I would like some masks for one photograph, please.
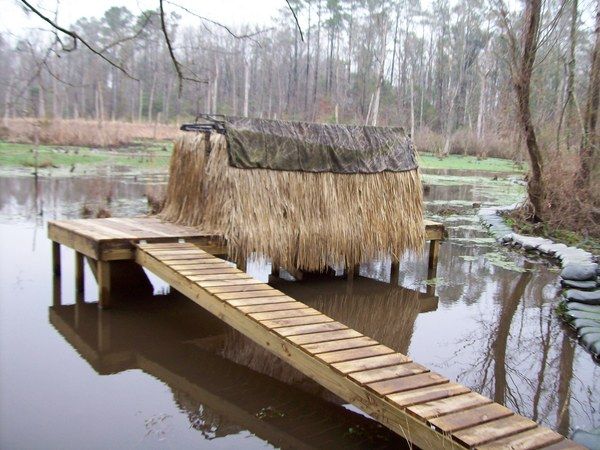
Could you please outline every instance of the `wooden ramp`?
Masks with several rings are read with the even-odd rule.
[[[176,289],[219,318],[343,399],[371,415],[383,424],[419,447],[435,449],[447,448],[578,449],[582,447],[486,398],[414,362],[408,357],[332,319],[241,271],[231,264],[208,253],[189,243],[150,243],[138,245],[135,255],[136,262],[153,272]]]

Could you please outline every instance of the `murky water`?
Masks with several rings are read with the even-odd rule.
[[[6,174],[0,179],[0,448],[229,448],[233,447],[334,448],[397,448],[405,445],[401,439],[239,335],[186,299],[173,295],[131,300],[110,312],[97,310],[94,277],[87,271],[85,303],[75,302],[72,250],[63,249],[62,302],[53,306],[50,247],[45,228],[46,220],[79,217],[85,204],[90,209],[106,206],[115,216],[147,213],[146,195],[164,190],[165,174],[147,175],[115,171],[78,178],[39,178]],[[449,239],[443,243],[437,277],[428,280],[425,257],[403,260],[398,285],[389,283],[389,262],[382,261],[360,268],[362,277],[350,283],[342,279],[295,282],[272,279],[279,289],[397,350],[408,353],[414,360],[568,436],[574,429],[599,427],[600,369],[552,311],[558,287],[556,271],[549,262],[499,248],[479,225],[473,204],[507,204],[519,199],[523,188],[509,180],[491,181],[490,175],[439,173],[427,175],[429,216],[448,225]],[[266,281],[270,267],[258,262],[248,266],[252,274]],[[164,284],[152,277],[157,292],[165,292]]]

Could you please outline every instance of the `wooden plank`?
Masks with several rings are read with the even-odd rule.
[[[372,357],[356,360],[333,364],[331,365],[337,370],[345,374],[388,366],[400,364],[406,362],[412,362],[412,360],[408,357],[399,353],[394,353],[394,354]]]
[[[470,446],[475,446],[490,442],[502,437],[508,436],[534,428],[538,425],[533,421],[517,415],[507,417],[496,420],[480,425],[454,432],[452,437],[463,445]]]
[[[429,220],[425,220],[425,236],[426,240],[444,240],[444,225],[440,223],[434,222]]]
[[[258,280],[252,279],[242,279],[244,280],[222,281],[209,281],[198,283],[204,288],[209,287],[222,286],[235,285],[258,284],[262,284],[262,282]]]
[[[197,281],[198,282],[202,281],[219,280],[226,280],[249,279],[253,278],[249,274],[243,273],[232,273],[218,274],[186,275],[187,278],[193,281]]]
[[[194,250],[198,248],[191,243],[167,242],[165,243],[138,243],[137,246],[147,252],[151,254],[152,251],[157,251],[163,249],[170,249],[168,250],[177,249],[185,249]]]
[[[279,328],[300,325],[306,325],[317,324],[322,323],[333,322],[333,319],[322,314],[317,315],[312,315],[301,317],[288,318],[278,319],[270,319],[259,321],[264,326],[270,328]]]
[[[328,363],[335,363],[353,360],[368,357],[383,355],[395,352],[393,350],[386,346],[380,344],[371,346],[328,352],[315,355],[320,359]]]
[[[274,297],[268,297],[245,299],[241,299],[225,300],[228,304],[235,307],[239,307],[255,305],[264,305],[278,303],[287,303],[293,301],[292,297],[284,296],[276,296]]]
[[[326,323],[311,325],[307,325],[293,326],[281,328],[274,329],[273,331],[281,336],[288,337],[286,336],[291,336],[321,332],[332,331],[344,329],[349,328],[345,325],[335,321]]]
[[[223,300],[237,299],[248,298],[257,298],[275,296],[281,296],[286,294],[278,290],[271,288],[267,290],[259,291],[243,292],[223,293],[213,294],[217,297]],[[245,273],[246,272],[240,272]]]
[[[533,450],[560,442],[565,440],[563,436],[549,429],[542,427],[537,427],[530,430],[496,440],[487,444],[477,447],[478,450],[498,450],[510,448],[512,450]]]
[[[422,373],[429,372],[429,369],[417,363],[405,363],[396,365],[380,368],[357,372],[350,374],[350,378],[354,379],[358,382],[366,384],[379,381]]]
[[[452,432],[475,426],[481,424],[513,415],[512,411],[502,405],[495,403],[490,403],[465,410],[444,415],[440,417],[430,419],[429,423],[444,432]]]
[[[183,255],[183,256],[159,257],[155,258],[163,262],[169,266],[175,264],[205,264],[209,261],[216,261],[218,264],[224,261],[213,258],[207,258],[204,256],[189,256]]]
[[[60,228],[55,222],[48,222],[48,238],[55,242],[75,250],[87,256],[96,260],[99,259],[98,243],[89,237],[76,233],[64,228]]]
[[[121,222],[116,218],[104,218],[106,219],[93,220],[92,225],[98,228],[103,228],[107,230],[111,230],[113,233],[117,233],[117,237],[124,237],[130,239],[135,239],[139,237],[149,238],[158,237],[165,237],[153,230],[149,231],[145,231],[137,226],[134,226],[125,222]]]
[[[261,304],[250,305],[244,306],[239,306],[236,308],[247,314],[254,313],[275,311],[290,310],[296,310],[300,308],[308,308],[308,306],[302,303],[295,301],[289,301],[294,299],[289,298],[288,302],[281,303]]]
[[[174,233],[170,232],[161,231],[156,223],[140,220],[129,218],[107,218],[105,220],[120,224],[124,226],[127,226],[138,233],[135,233],[140,236],[145,238],[158,237],[173,237]],[[182,230],[172,230],[177,231],[176,235],[182,234]]]
[[[235,268],[231,267],[226,267],[222,268],[201,269],[183,270],[179,271],[179,273],[185,276],[194,275],[222,274],[231,274],[236,273],[241,274],[244,273]]]
[[[386,396],[390,401],[403,408],[422,403],[458,395],[470,392],[471,391],[467,388],[454,382],[444,383],[445,384],[404,392],[391,394]]]
[[[302,345],[303,349],[308,352],[314,354],[357,348],[374,345],[379,343],[369,337],[364,336],[355,338],[336,340],[332,341],[315,343]]]
[[[224,261],[219,259],[204,258],[182,259],[183,258],[166,259],[156,258],[165,264],[171,266],[177,265],[182,266],[187,266],[199,264],[206,265],[217,265],[224,264]]]
[[[223,260],[204,253],[192,254],[194,255],[184,254],[173,253],[162,255],[153,254],[151,255],[168,264],[172,261],[196,261],[203,264],[210,263],[207,261],[214,261],[223,262]]]
[[[412,390],[440,384],[446,383],[450,380],[434,372],[428,372],[420,374],[396,378],[372,383],[367,385],[369,388],[381,395],[384,395]]]
[[[274,319],[282,319],[299,317],[317,315],[323,314],[321,312],[312,308],[302,308],[300,309],[288,309],[265,312],[260,312],[248,314],[249,316],[258,321]]]
[[[554,444],[549,445],[540,449],[541,450],[588,450],[587,447],[577,444],[574,442],[569,440],[563,439],[563,440]]]
[[[266,290],[271,287],[267,284],[257,284],[255,285],[229,286],[209,287],[206,288],[207,291],[213,294],[221,293],[234,292],[243,292],[261,290]],[[234,270],[239,270],[238,268]]]
[[[207,269],[230,268],[236,268],[224,262],[219,264],[211,263],[207,264],[201,263],[203,264],[187,264],[189,265],[168,264],[171,268],[178,271],[187,270],[200,270]]]
[[[194,249],[192,248],[181,250],[173,248],[173,249],[150,250],[148,253],[160,259],[164,257],[173,256],[173,255],[190,256],[206,255],[208,254],[197,248]]]
[[[357,331],[352,329],[341,330],[321,333],[315,333],[295,336],[291,336],[287,337],[288,340],[298,345],[301,345],[315,343],[319,343],[336,340],[350,338],[358,337],[362,337],[363,335]]]
[[[95,231],[103,233],[111,238],[109,239],[124,239],[128,240],[132,239],[136,239],[136,235],[130,232],[122,231],[112,224],[108,223],[101,223],[95,220],[90,220],[88,219],[85,224]]]
[[[430,419],[451,413],[460,411],[477,406],[488,404],[492,402],[489,398],[483,396],[475,392],[472,392],[460,395],[434,401],[412,406],[407,409],[417,417],[424,419]]]

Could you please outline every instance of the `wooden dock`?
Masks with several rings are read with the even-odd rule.
[[[86,258],[98,282],[98,299],[101,307],[109,307],[112,300],[112,292],[131,285],[133,280],[138,284],[145,284],[144,276],[139,267],[134,263],[137,242],[162,243],[177,242],[181,240],[195,245],[214,255],[227,255],[226,240],[217,232],[203,232],[197,228],[179,225],[163,221],[155,217],[126,218],[83,219],[52,221],[48,222],[48,236],[53,242],[53,268],[55,277],[60,275],[60,244],[75,250],[77,291],[83,293],[83,263]],[[429,278],[435,277],[439,256],[440,243],[445,237],[444,225],[425,220],[425,231],[426,239],[429,243],[429,253],[428,268]],[[398,276],[398,267],[396,263],[392,268],[392,277]]]
[[[162,223],[154,218],[134,219],[105,219],[53,222],[49,224],[49,236],[54,242],[54,274],[60,276],[60,243],[76,250],[76,288],[82,289],[83,256],[87,257],[98,278],[100,306],[109,306],[112,283],[122,270],[130,277],[132,267],[148,269],[200,306],[346,401],[366,412],[381,423],[419,447],[434,449],[446,448],[577,449],[582,448],[558,434],[442,376],[413,361],[408,357],[292,298],[251,276],[215,255],[223,253],[218,236],[199,233],[197,229]],[[443,236],[443,226],[439,224],[429,225],[430,257],[437,264],[439,241]]]

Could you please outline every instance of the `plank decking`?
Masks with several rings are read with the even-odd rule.
[[[136,262],[153,272],[179,291],[216,316],[345,400],[365,411],[386,426],[422,448],[447,448],[578,449],[582,447],[486,398],[414,362],[409,357],[391,349],[269,286],[189,243],[148,243],[138,245],[135,255]]]
[[[150,242],[173,242],[183,238],[187,242],[213,247],[224,246],[224,239],[218,231],[207,232],[193,227],[166,222],[155,216],[148,217],[85,219],[50,221],[48,225],[48,236],[52,241],[72,248],[84,255],[97,260],[127,260],[134,259],[136,241],[144,240]],[[426,239],[437,243],[444,238],[444,228],[442,224],[425,220]]]

